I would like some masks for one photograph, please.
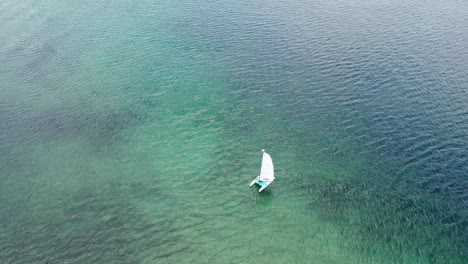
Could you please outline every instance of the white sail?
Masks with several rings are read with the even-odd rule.
[[[264,152],[263,151],[263,156],[262,161],[261,170],[259,178],[260,181],[273,181],[275,177],[274,176],[274,170],[273,163],[271,157],[268,153]]]

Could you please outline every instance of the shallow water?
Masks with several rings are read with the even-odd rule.
[[[468,35],[467,4],[463,1],[338,1],[194,1],[8,1],[0,3],[0,247],[0,263],[468,263]],[[261,194],[247,185],[258,174],[262,147],[272,155],[277,180]]]

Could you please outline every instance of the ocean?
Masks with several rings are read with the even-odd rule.
[[[284,0],[274,1],[240,0],[168,1],[164,0],[110,1],[4,0],[0,4],[0,263],[331,263],[407,263],[468,264],[468,2],[460,0],[350,0]],[[263,148],[273,157],[276,180],[263,193],[248,185],[259,173]]]

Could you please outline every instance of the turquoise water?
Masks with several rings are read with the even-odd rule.
[[[230,1],[218,0],[196,1],[56,1],[5,0],[0,3],[0,263],[468,263],[468,35],[467,4],[463,1],[377,1],[367,0],[345,1]],[[262,194],[248,184],[258,175],[263,147],[273,156],[276,179]]]

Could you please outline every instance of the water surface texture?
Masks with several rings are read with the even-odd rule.
[[[277,1],[237,0],[172,1],[164,0],[111,1],[3,0],[0,4],[0,263],[353,263],[468,263],[468,2],[461,0],[350,0],[281,0]],[[272,154],[277,180],[261,194],[248,184],[259,172],[262,148]]]

